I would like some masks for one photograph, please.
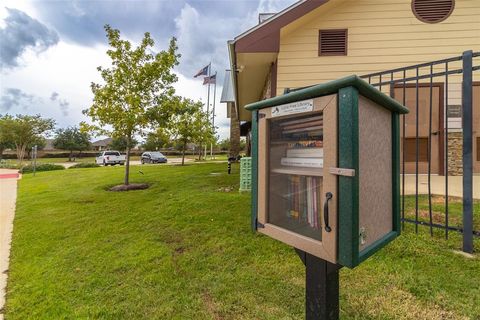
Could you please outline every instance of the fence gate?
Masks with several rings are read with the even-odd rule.
[[[466,51],[460,56],[361,76],[371,84],[394,98],[410,109],[410,113],[401,117],[401,179],[402,201],[401,207],[402,223],[414,223],[417,234],[419,225],[428,227],[432,236],[434,228],[444,230],[444,236],[448,239],[449,231],[463,232],[463,252],[473,253],[473,237],[480,237],[480,230],[474,230],[474,219],[480,219],[480,211],[474,218],[473,203],[474,173],[480,177],[480,52]],[[450,213],[450,202],[458,201],[451,197],[450,184],[455,184],[456,195],[461,197],[462,209],[461,215]],[[439,200],[444,209],[444,213],[438,213]],[[476,181],[476,188],[480,188],[480,182]],[[433,194],[443,194],[439,198]],[[414,203],[411,203],[413,197],[407,195],[414,195]],[[458,194],[461,185],[462,193]],[[438,210],[433,210],[434,205]]]

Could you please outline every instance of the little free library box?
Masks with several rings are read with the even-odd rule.
[[[408,109],[356,76],[345,78],[295,91],[287,94],[247,105],[246,109],[252,112],[253,165],[252,170],[252,225],[257,231],[331,263],[353,268],[391,241],[400,233],[399,198],[399,175],[400,142],[399,115],[408,113]]]

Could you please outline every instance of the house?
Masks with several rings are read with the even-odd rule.
[[[44,146],[43,151],[53,151],[57,150],[54,145],[54,140],[56,139],[47,138],[49,139],[45,139],[45,148]]]
[[[108,138],[100,140],[99,140],[92,143],[92,149],[96,151],[100,151],[107,150],[111,144],[113,140],[112,138]]]
[[[228,43],[231,68],[231,81],[233,88],[233,104],[239,121],[251,122],[251,114],[243,107],[249,103],[282,94],[286,91],[329,81],[353,74],[361,76],[369,74],[379,82],[374,73],[460,56],[466,51],[480,52],[480,0],[406,0],[384,1],[358,0],[301,0],[280,12],[261,20],[259,24],[239,35]],[[408,106],[411,112],[405,116],[405,129],[402,128],[402,158],[405,154],[405,173],[425,173],[430,169],[432,174],[445,174],[444,160],[448,156],[448,173],[461,175],[462,143],[461,109],[462,101],[462,73],[448,73],[462,67],[461,58],[432,65],[417,68],[421,74],[433,74],[447,70],[448,77],[434,77],[431,91],[428,75],[418,81],[410,81],[404,87],[399,81],[394,85],[385,85],[378,88]],[[480,126],[480,74],[477,67],[473,72],[473,138],[474,172],[480,173],[480,130],[474,130]],[[415,77],[415,68],[405,71],[404,79]],[[401,72],[391,73],[392,80],[402,77]],[[427,166],[429,146],[431,145],[431,166]],[[480,65],[480,57],[473,58],[474,66]],[[432,100],[432,112],[428,111]],[[429,127],[429,115],[433,117]],[[387,72],[383,79],[391,76]]]

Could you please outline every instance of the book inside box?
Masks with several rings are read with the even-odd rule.
[[[268,221],[273,224],[317,240],[321,240],[321,199],[323,179],[323,114],[318,112],[313,114],[278,119],[270,119],[269,124],[269,190],[268,194],[269,200]]]

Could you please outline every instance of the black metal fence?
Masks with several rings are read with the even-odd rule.
[[[414,223],[416,233],[420,225],[428,227],[432,237],[435,229],[443,230],[445,238],[449,238],[449,231],[463,232],[463,252],[473,253],[473,237],[480,237],[480,230],[474,230],[474,219],[480,219],[480,212],[474,213],[473,193],[474,181],[474,161],[480,161],[477,157],[480,151],[473,158],[473,132],[480,134],[480,128],[473,129],[473,115],[475,110],[476,117],[480,117],[480,96],[474,105],[473,96],[474,85],[480,85],[480,71],[480,52],[467,51],[459,56],[361,76],[381,91],[389,94],[411,109],[410,114],[402,116],[401,122],[402,138],[402,177],[401,181],[402,199],[401,205],[402,223]],[[451,217],[451,202],[461,202],[461,214]],[[460,200],[451,197],[450,183],[455,183],[455,191]],[[418,188],[425,183],[426,191]],[[444,210],[438,210],[439,200]],[[475,180],[476,188],[480,188],[478,180]],[[435,187],[435,192],[432,191],[432,183]],[[462,145],[460,155],[459,141]],[[479,149],[480,142],[475,141]],[[439,193],[439,184],[443,190]]]

